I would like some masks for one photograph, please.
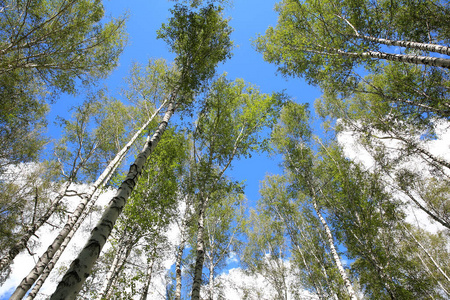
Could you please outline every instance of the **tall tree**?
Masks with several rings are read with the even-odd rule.
[[[234,160],[251,155],[252,150],[264,149],[266,145],[261,138],[264,129],[272,126],[279,111],[279,107],[283,99],[282,95],[269,95],[260,93],[256,88],[246,85],[241,79],[231,83],[223,76],[214,82],[199,113],[193,137],[194,141],[195,177],[196,187],[198,188],[197,201],[196,263],[194,273],[194,279],[192,289],[192,299],[199,299],[202,280],[203,266],[205,250],[204,239],[205,221],[207,208],[211,205],[214,193],[221,189],[233,188],[234,184],[228,184],[224,179],[224,174]]]
[[[350,281],[349,277],[343,267],[341,259],[337,250],[336,239],[332,234],[330,226],[322,213],[321,196],[320,186],[321,186],[320,180],[315,173],[315,157],[312,147],[312,132],[308,124],[309,112],[305,106],[290,102],[284,106],[279,123],[273,132],[273,140],[275,145],[284,156],[284,163],[289,173],[292,174],[293,186],[307,197],[312,208],[320,222],[325,233],[325,237],[333,259],[346,288],[347,296],[351,299],[358,299]]]
[[[222,281],[216,279],[217,275],[227,264],[228,259],[233,259],[233,255],[236,255],[242,242],[241,238],[243,231],[243,227],[245,224],[245,197],[243,194],[233,193],[224,194],[219,192],[215,197],[218,198],[218,201],[213,201],[206,214],[205,225],[205,265],[208,272],[208,290],[207,292],[209,300],[220,299]]]
[[[90,100],[75,113],[76,121],[72,122],[64,121],[66,134],[63,138],[63,142],[56,147],[56,152],[59,159],[62,176],[67,181],[63,184],[63,189],[54,200],[43,216],[30,228],[22,236],[20,242],[16,244],[1,261],[6,264],[26,246],[28,240],[42,224],[44,224],[61,205],[63,197],[77,195],[77,192],[69,190],[72,184],[84,178],[91,178],[97,173],[100,167],[101,156],[115,150],[112,141],[118,141],[122,139],[120,135],[124,133],[125,124],[121,124],[123,130],[111,130],[112,126],[109,119],[103,115],[109,113],[102,110],[102,106],[110,103]],[[99,191],[101,187],[105,185],[107,180],[120,164],[126,153],[140,133],[138,132],[124,148],[106,165],[104,170],[86,193],[81,195],[81,201],[59,234],[43,255],[39,259],[37,264],[23,280],[11,297],[21,298],[42,273],[44,269],[74,227],[89,203]],[[98,117],[96,130],[89,132],[89,126],[93,125],[95,117]],[[70,143],[77,145],[72,153],[70,148]],[[70,173],[66,174],[67,164]],[[102,152],[100,156],[98,152]]]
[[[125,181],[121,184],[117,193],[108,206],[85,247],[74,261],[57,288],[51,299],[71,299],[75,297],[89,273],[125,204],[140,176],[143,166],[161,138],[177,105],[184,103],[188,105],[192,94],[198,91],[205,82],[211,78],[214,74],[217,63],[228,57],[231,44],[229,37],[230,31],[227,22],[222,19],[220,10],[211,5],[196,12],[190,11],[185,7],[177,6],[171,11],[174,15],[168,25],[163,25],[159,35],[168,42],[173,51],[177,53],[176,64],[179,70],[179,74],[172,83],[172,90],[168,96],[168,107],[163,119],[153,136],[148,138],[143,150],[131,166]]]
[[[160,146],[155,151],[146,164],[153,167],[144,169],[136,188],[130,197],[129,202],[120,218],[116,227],[115,249],[117,253],[126,252],[128,244],[129,248],[129,255],[117,255],[114,259],[121,268],[113,268],[114,262],[112,265],[103,289],[99,296],[105,298],[109,294],[115,294],[109,291],[114,288],[115,292],[120,293],[120,289],[113,287],[113,281],[119,280],[118,275],[126,269],[125,263],[132,252],[145,257],[144,265],[153,265],[155,270],[158,263],[166,254],[163,248],[168,246],[164,234],[176,216],[176,209],[179,193],[180,179],[183,172],[183,162],[186,156],[185,141],[182,133],[176,133],[174,129],[169,128]],[[142,288],[141,295],[148,290],[144,287],[150,283],[152,274],[142,270],[139,279],[148,278]],[[136,281],[136,270],[130,270],[126,272],[133,274]],[[141,286],[136,282],[136,287]],[[127,241],[132,239],[132,243]]]

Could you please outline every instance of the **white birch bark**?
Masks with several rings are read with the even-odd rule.
[[[319,209],[315,200],[313,199],[312,203],[316,213],[318,215],[320,222],[321,222],[327,236],[327,241],[330,248],[331,253],[339,272],[341,277],[343,280],[347,290],[349,297],[353,300],[357,300],[356,294],[354,291],[350,281],[342,265],[340,258],[334,245],[334,239],[332,235],[331,231],[321,213]]]
[[[285,223],[286,229],[291,240],[291,242],[295,247],[300,255],[304,266],[308,273],[311,280],[312,285],[313,285],[320,300],[324,299],[323,294],[324,289],[320,281],[316,282],[317,281],[313,278],[311,268],[309,264],[307,263],[304,254],[304,250],[299,246],[301,245],[298,241],[296,234],[295,234],[291,224],[289,222],[279,211],[275,206],[275,210],[280,219]],[[320,261],[316,258],[315,254],[314,256],[320,265]],[[325,276],[327,278],[326,273]]]
[[[373,36],[360,35],[360,37],[366,40],[390,46],[395,46],[414,49],[430,52],[438,53],[446,55],[450,55],[450,47],[448,47],[436,44],[423,43],[407,41],[403,41],[387,39],[372,37]]]
[[[415,55],[411,54],[394,54],[376,51],[370,51],[359,53],[351,52],[347,52],[336,48],[336,53],[344,56],[364,58],[370,58],[381,59],[419,65],[419,64],[445,68],[450,69],[450,59],[436,57]]]
[[[148,291],[151,283],[152,277],[153,267],[155,263],[155,259],[152,259],[152,260],[151,264],[147,266],[146,279],[145,285],[144,285],[142,294],[141,295],[140,300],[146,300],[148,297]]]
[[[169,120],[175,110],[175,105],[173,101],[174,93],[163,119],[155,133],[147,143],[142,151],[131,166],[126,178],[122,183],[116,195],[110,202],[97,225],[93,230],[89,239],[83,250],[73,262],[54,293],[50,299],[54,300],[59,299],[75,299],[82,285],[88,276],[106,241],[109,236],[116,221],[139,178],[143,167],[149,156],[153,151],[157,145],[167,126]]]
[[[115,276],[114,275],[118,273],[118,267],[122,259],[123,243],[119,243],[118,248],[115,255],[112,263],[107,273],[104,285],[101,292],[97,298],[99,300],[104,299],[105,297],[108,293],[109,292],[115,278]]]
[[[22,281],[11,296],[10,300],[18,300],[23,298],[27,292],[43,272],[46,266],[49,264],[56,252],[69,234],[90,201],[99,188],[105,184],[107,180],[120,164],[125,155],[134,143],[137,138],[153,119],[166,102],[164,102],[161,106],[145,124],[140,128],[130,140],[117,154],[90,188],[88,193],[83,196],[81,201],[70,218],[53,242],[39,259],[36,265]]]
[[[414,49],[431,52],[438,53],[446,55],[450,55],[450,47],[440,45],[436,44],[415,42],[407,41],[396,40],[381,38],[370,36],[360,34],[353,24],[346,18],[340,15],[335,15],[339,18],[343,20],[352,28],[354,32],[353,37],[361,38],[365,40],[370,41],[389,46],[395,46]]]
[[[98,194],[95,195],[96,198],[92,201],[91,206],[88,210],[85,210],[79,219],[63,242],[58,250],[55,254],[50,262],[46,266],[44,271],[37,281],[28,295],[26,300],[30,300],[34,299],[37,295],[42,286],[45,282],[61,256],[74,235],[78,229],[84,221],[84,219],[88,216],[90,211],[94,205],[98,197]]]
[[[210,274],[209,275],[209,300],[213,300],[214,298],[214,265],[212,264],[210,264],[209,269]]]
[[[202,273],[204,258],[204,242],[203,238],[204,232],[204,211],[207,205],[208,199],[202,199],[201,202],[199,211],[198,215],[198,224],[197,235],[196,250],[197,254],[196,261],[192,291],[191,300],[200,300],[200,292],[202,281]]]
[[[449,277],[442,269],[436,261],[431,255],[423,246],[415,237],[413,233],[412,233],[407,229],[405,225],[403,225],[404,230],[410,235],[418,246],[423,250],[426,255],[430,260],[442,276],[446,279],[448,283],[450,283],[450,279]]]
[[[204,230],[204,215],[209,199],[209,195],[203,198],[205,196],[201,195],[199,196],[202,197],[199,209],[199,213],[197,239],[197,250],[196,263],[194,273],[194,277],[192,291],[191,299],[200,300],[200,290],[202,282],[202,272],[204,260],[204,242],[203,238]],[[233,150],[231,155],[228,161],[219,173],[215,182],[211,185],[214,186],[223,175],[230,165],[236,154],[240,141],[243,139],[244,127],[242,127],[237,137],[233,146]]]
[[[104,299],[109,299],[108,295],[110,295],[113,290],[111,289],[122,270],[130,254],[133,247],[140,238],[135,239],[133,235],[134,230],[132,228],[132,232],[130,232],[125,231],[119,244],[117,249],[116,254],[110,268],[107,273],[105,283],[101,292],[97,299],[99,300]]]
[[[176,285],[175,296],[175,300],[181,300],[182,277],[182,259],[185,246],[187,239],[187,238],[184,232],[182,232],[181,235],[182,239],[179,246],[178,245],[178,249],[176,257],[176,271],[175,269],[176,275]]]

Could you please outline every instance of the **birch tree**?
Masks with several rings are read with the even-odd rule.
[[[2,174],[1,179],[2,183],[0,187],[0,246],[2,250],[0,252],[1,257],[0,261],[1,271],[0,281],[3,282],[8,276],[12,261],[11,254],[15,255],[15,251],[26,250],[31,254],[35,251],[34,247],[35,241],[28,243],[23,243],[23,235],[28,232],[35,232],[34,229],[39,227],[41,221],[51,205],[52,198],[62,187],[58,180],[58,165],[53,161],[44,161],[40,163],[21,164],[14,167],[10,167],[8,172]],[[22,245],[18,248],[17,249],[17,245]]]
[[[136,294],[142,294],[147,293],[151,280],[152,275],[156,274],[160,262],[167,254],[168,243],[164,234],[176,216],[176,208],[179,192],[181,175],[183,174],[183,166],[186,155],[186,144],[182,133],[176,133],[174,129],[169,129],[160,146],[150,158],[147,164],[154,167],[145,169],[118,223],[114,249],[118,253],[126,252],[127,245],[132,244],[127,255],[115,255],[114,261],[123,261],[121,268],[128,269],[127,273],[133,274],[133,279],[124,281],[119,275],[122,271],[118,268],[113,268],[114,262],[106,277],[107,279],[99,297],[108,299],[107,295],[112,295],[123,292],[119,285],[114,287],[113,281],[119,281],[125,284],[136,280]],[[141,257],[136,263],[151,267],[153,272],[146,270],[135,270],[135,264],[128,265],[127,257],[134,253],[135,257]],[[132,239],[133,243],[122,244],[126,239]],[[144,262],[141,261],[144,256]],[[141,291],[137,290],[141,287]]]
[[[101,111],[100,109],[99,102],[88,102],[86,111],[80,110],[77,115],[77,121],[72,123],[70,122],[64,122],[67,128],[67,141],[73,141],[80,146],[73,154],[70,150],[67,143],[63,143],[57,150],[60,160],[62,176],[67,180],[65,183],[65,190],[58,195],[47,212],[39,221],[41,225],[46,221],[62,202],[62,198],[67,195],[68,189],[72,183],[84,177],[89,178],[98,171],[100,163],[100,157],[96,155],[97,149],[101,149],[106,153],[111,151],[111,142],[103,140],[108,137],[114,140],[120,139],[119,132],[112,132],[108,135],[99,137],[98,133],[106,133],[100,130],[94,134],[88,132],[88,126],[91,125],[89,119]],[[86,194],[82,196],[82,200],[73,213],[59,234],[46,251],[39,259],[37,264],[23,280],[16,290],[12,297],[21,298],[42,273],[44,269],[69,234],[91,200],[118,166],[129,148],[134,141],[139,135],[139,132],[130,143],[107,165],[102,173]],[[22,239],[21,244],[16,245],[16,255],[17,247],[23,247],[33,232],[29,230]],[[64,173],[68,158],[73,158],[73,165],[69,174]],[[106,120],[102,117],[100,122]],[[37,230],[36,225],[33,231]],[[79,195],[76,191],[74,195]]]
[[[364,66],[370,72],[375,71],[379,61],[394,61],[409,64],[449,68],[449,58],[429,54],[429,52],[444,53],[448,56],[448,36],[444,33],[447,25],[439,25],[437,20],[448,20],[444,12],[449,9],[447,5],[434,1],[414,1],[406,3],[399,1],[390,2],[386,1],[377,2],[365,1],[304,1],[287,0],[279,3],[275,9],[280,13],[277,27],[269,27],[265,35],[257,39],[256,44],[258,51],[263,52],[265,60],[277,64],[280,72],[288,76],[304,77],[308,82],[325,86],[332,82],[340,85],[340,90],[346,86],[352,86],[357,79],[352,72],[359,66]],[[397,53],[387,46],[397,46],[406,47],[405,53]],[[439,38],[435,42],[443,44],[430,44],[434,38]],[[415,26],[408,25],[414,22]]]
[[[289,269],[287,259],[289,251],[283,228],[281,222],[273,220],[270,216],[262,211],[259,213],[252,211],[250,217],[250,221],[248,225],[249,230],[247,234],[249,240],[244,250],[242,262],[247,268],[249,273],[255,276],[262,276],[265,280],[268,286],[272,287],[275,293],[274,297],[278,299],[288,299],[290,292],[290,288],[287,279],[289,276]]]
[[[35,215],[35,219],[29,227],[22,231],[18,240],[8,251],[6,255],[1,258],[0,265],[2,268],[9,264],[20,251],[26,248],[28,241],[36,232],[61,206],[63,197],[70,196],[76,196],[77,192],[73,190],[72,184],[77,182],[83,175],[88,176],[90,172],[97,172],[94,169],[97,164],[98,157],[96,153],[99,148],[100,140],[91,133],[89,133],[88,127],[93,123],[92,119],[100,114],[100,103],[94,98],[85,102],[83,106],[77,108],[74,114],[74,121],[62,120],[62,124],[64,132],[62,139],[57,144],[55,148],[55,155],[58,159],[57,166],[60,172],[59,176],[54,175],[53,180],[60,181],[59,185],[59,190],[55,191],[56,195],[52,199],[50,204],[45,211],[40,214]]]
[[[327,118],[330,126],[339,134],[350,131],[354,133],[355,140],[373,159],[386,176],[382,179],[390,186],[404,195],[412,204],[425,212],[434,221],[448,228],[448,216],[446,211],[442,209],[445,205],[446,199],[444,190],[441,197],[433,196],[435,188],[427,182],[448,182],[449,161],[442,155],[435,154],[435,150],[429,147],[445,127],[448,118],[445,114],[445,99],[448,93],[439,86],[440,76],[436,77],[436,85],[426,80],[422,81],[421,72],[417,72],[408,68],[407,73],[403,73],[401,66],[388,66],[384,69],[387,73],[368,76],[359,84],[358,91],[344,101],[332,93],[325,93],[321,99],[316,103],[317,110],[322,117]],[[422,96],[411,98],[412,103],[402,104],[395,101],[389,102],[389,95],[396,95],[395,97],[406,99],[408,93],[403,93],[400,88],[405,86],[420,89]],[[395,80],[393,74],[402,74],[406,75],[399,80]],[[337,125],[334,120],[338,119],[342,120]],[[421,109],[420,105],[427,106]]]
[[[168,97],[168,105],[166,113],[153,136],[148,138],[144,148],[130,168],[127,177],[120,186],[116,195],[109,204],[85,247],[71,266],[53,294],[52,299],[67,299],[75,297],[89,273],[125,204],[142,172],[143,166],[161,138],[176,107],[183,98],[187,105],[190,101],[189,96],[200,88],[202,83],[207,80],[213,75],[218,62],[228,57],[231,44],[229,37],[229,29],[226,21],[222,21],[220,11],[213,6],[201,9],[197,12],[189,12],[185,7],[177,6],[173,11],[174,17],[170,20],[169,25],[163,25],[159,34],[161,38],[165,39],[177,54],[176,62],[180,75],[173,84],[173,88]],[[205,61],[205,53],[208,57]]]
[[[288,103],[284,108],[280,118],[280,122],[273,132],[273,141],[277,148],[284,155],[284,164],[286,168],[291,175],[293,180],[293,187],[306,196],[325,233],[325,239],[330,250],[330,253],[342,279],[346,288],[347,296],[351,299],[357,299],[357,297],[349,277],[343,267],[341,259],[337,250],[336,240],[327,221],[322,214],[320,183],[319,177],[314,174],[314,154],[311,148],[312,136],[312,132],[307,121],[309,114],[306,106],[293,103]]]
[[[197,201],[196,260],[192,290],[192,299],[199,299],[202,279],[205,250],[204,240],[205,236],[205,221],[207,209],[217,188],[223,188],[227,186],[223,176],[234,160],[251,155],[252,150],[264,149],[264,143],[261,137],[263,128],[270,127],[276,118],[282,99],[281,95],[269,95],[260,93],[256,88],[247,85],[241,80],[230,82],[221,76],[212,86],[199,113],[193,137],[194,141],[195,181],[198,186]],[[227,188],[232,190],[233,184]]]
[[[207,295],[208,300],[219,299],[223,293],[221,290],[222,282],[216,278],[220,271],[227,266],[227,260],[236,258],[241,247],[244,222],[244,213],[246,208],[244,194],[231,193],[225,194],[220,193],[216,196],[219,201],[213,201],[206,214],[205,225],[205,264],[208,274],[208,285]]]
[[[346,160],[338,147],[322,146],[321,150],[324,156],[321,165],[325,176],[329,176],[328,184],[324,185],[322,190],[326,195],[327,203],[325,204],[329,209],[333,226],[339,234],[339,240],[347,247],[349,257],[356,259],[351,268],[360,275],[359,280],[361,286],[365,288],[365,292],[371,297],[396,299],[407,298],[418,298],[430,296],[438,297],[435,291],[438,285],[418,262],[416,257],[407,255],[397,241],[402,238],[404,230],[405,215],[400,201],[395,199],[384,186],[380,176],[380,172],[367,172],[359,165]],[[414,245],[410,250],[417,253],[420,249]]]

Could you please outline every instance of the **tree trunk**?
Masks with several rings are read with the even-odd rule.
[[[315,211],[319,218],[319,219],[323,226],[327,236],[327,241],[334,260],[337,267],[339,271],[340,275],[343,280],[347,290],[347,292],[351,300],[357,300],[357,298],[350,281],[342,265],[340,258],[334,245],[334,239],[332,235],[331,231],[321,213],[315,200],[312,201]]]
[[[209,278],[209,300],[213,300],[214,298],[214,266],[211,258],[211,263],[209,267],[209,273],[210,271]]]
[[[184,238],[182,234],[182,238],[180,245],[179,245],[176,257],[176,271],[175,269],[176,275],[176,285],[175,296],[175,300],[181,300],[181,296],[182,278],[182,269],[181,263],[182,265],[182,259],[186,241],[186,237],[185,236]]]
[[[450,47],[434,44],[423,43],[407,41],[402,41],[386,39],[369,36],[361,35],[354,35],[357,37],[370,41],[390,46],[395,46],[414,49],[443,54],[446,55],[450,55]]]
[[[101,292],[97,298],[98,300],[105,299],[108,294],[113,283],[119,272],[119,266],[123,257],[122,258],[123,250],[123,245],[124,243],[122,239],[121,242],[120,242],[112,263],[106,275],[105,283],[103,287]],[[121,237],[124,238],[124,236]]]
[[[197,252],[195,269],[194,272],[194,278],[193,282],[191,300],[200,300],[200,292],[202,281],[202,272],[204,260],[204,242],[203,238],[204,232],[204,212],[206,207],[206,203],[208,199],[202,199],[198,215],[198,221],[197,240],[196,245],[197,243],[196,252]]]
[[[94,205],[98,197],[98,193],[93,201],[92,200],[91,206],[88,210],[84,211],[79,219],[61,245],[58,251],[56,252],[51,261],[46,267],[44,271],[37,281],[33,288],[26,299],[27,300],[31,300],[35,298],[43,284],[44,284],[46,280],[55,266],[70,241],[78,229],[84,221],[84,219],[88,216],[90,211]]]
[[[412,64],[423,65],[428,65],[432,66],[445,68],[450,69],[450,59],[446,59],[437,57],[423,56],[408,54],[395,54],[387,53],[376,51],[369,51],[360,53],[348,52],[338,49],[334,50],[339,54],[344,56],[364,58],[369,58],[382,59],[386,60]]]
[[[68,221],[53,242],[48,248],[46,252],[40,257],[36,265],[22,281],[11,296],[10,300],[18,300],[23,298],[27,292],[40,276],[70,232],[78,220],[95,193],[101,186],[105,184],[107,180],[116,169],[126,154],[140,134],[141,134],[163,106],[165,102],[154,114],[135,134],[131,139],[117,154],[97,179],[95,183],[91,186],[90,190],[83,198]]]
[[[446,279],[448,283],[450,283],[450,279],[449,277],[442,269],[436,261],[431,255],[423,246],[415,237],[413,233],[412,233],[407,229],[405,225],[402,224],[402,225],[404,229],[413,239],[418,246],[423,250],[426,255],[430,260],[442,276]]]
[[[155,259],[153,259],[151,263],[147,268],[146,280],[145,284],[143,288],[143,291],[141,295],[140,300],[146,300],[148,296],[148,291],[151,283],[153,268],[155,261]]]
[[[111,287],[112,287],[116,280],[119,276],[129,256],[134,245],[138,242],[139,238],[132,235],[137,231],[132,229],[131,232],[124,231],[124,234],[118,246],[117,252],[115,256],[112,264],[106,276],[106,281],[104,285],[103,289],[98,298],[98,300],[105,299],[109,299],[108,295],[110,295],[112,291]]]
[[[147,143],[142,151],[131,166],[127,176],[120,186],[116,195],[110,202],[97,225],[93,230],[91,236],[84,248],[78,256],[72,263],[69,269],[58,286],[51,298],[52,300],[61,299],[75,299],[82,285],[88,276],[105,243],[111,232],[113,227],[127,200],[135,186],[141,174],[143,167],[149,156],[157,145],[166,128],[169,121],[175,110],[174,98],[176,94],[172,94],[168,109],[163,119],[155,133]]]

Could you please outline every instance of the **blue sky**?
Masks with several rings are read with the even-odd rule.
[[[241,78],[250,83],[259,87],[262,92],[268,93],[284,91],[297,102],[312,104],[315,99],[320,96],[319,90],[306,84],[301,78],[288,79],[276,74],[276,67],[264,61],[262,55],[255,51],[251,41],[256,38],[258,34],[263,34],[268,26],[275,26],[277,21],[277,14],[274,10],[275,1],[240,0],[233,3],[231,7],[226,8],[225,15],[231,19],[230,24],[234,30],[232,36],[235,46],[232,58],[218,68],[218,75],[226,71],[230,80]],[[170,1],[147,1],[143,0],[123,1],[104,0],[106,16],[117,17],[125,13],[128,15],[127,30],[129,36],[127,45],[119,61],[119,65],[103,83],[111,93],[118,92],[133,63],[146,64],[149,59],[164,58],[169,61],[173,60],[174,56],[163,41],[156,38],[156,32],[160,27],[171,15],[169,10],[175,3]],[[234,168],[230,174],[235,180],[241,181],[246,180],[246,193],[250,203],[254,204],[258,197],[259,182],[268,173],[280,173],[278,166],[280,161],[277,157],[268,159],[265,155],[255,155],[250,159],[237,161],[233,163]],[[49,116],[49,136],[57,137],[60,129],[52,124],[57,115],[69,118],[70,114],[69,109],[83,101],[82,96],[74,97],[62,97],[52,106]]]

